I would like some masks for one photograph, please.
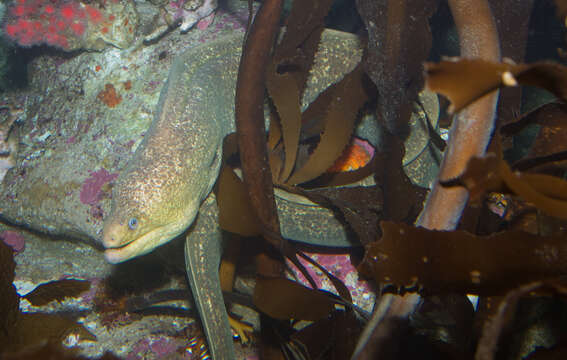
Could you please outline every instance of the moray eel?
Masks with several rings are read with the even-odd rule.
[[[222,139],[230,129],[237,65],[227,60],[239,57],[240,49],[229,44],[219,46],[215,54],[209,46],[193,50],[191,57],[181,55],[174,60],[168,79],[161,92],[155,117],[143,140],[125,169],[120,175],[113,189],[111,211],[103,226],[103,244],[106,248],[105,257],[110,263],[119,263],[149,252],[185,231],[196,217],[200,204],[209,194],[216,180],[221,163]],[[209,115],[205,120],[203,114]],[[201,54],[194,54],[200,50]]]
[[[194,222],[202,202],[209,203],[212,198],[207,198],[218,176],[221,163],[222,141],[225,135],[234,130],[234,102],[237,72],[244,35],[238,33],[195,47],[180,55],[173,62],[168,79],[161,92],[154,119],[142,142],[113,187],[111,211],[104,221],[102,242],[106,249],[105,256],[110,263],[119,263],[147,253],[184,232]],[[236,359],[218,277],[218,267],[220,256],[220,233],[214,218],[210,213],[198,218],[196,226],[188,233],[185,250],[186,266],[189,281],[203,324],[213,359]],[[314,72],[308,88],[322,90],[356,65],[362,55],[355,36],[325,30],[321,49],[316,60],[319,70]],[[317,90],[312,90],[311,101],[317,94]],[[207,227],[198,225],[209,222]]]
[[[104,223],[102,241],[106,249],[105,258],[112,263],[119,263],[147,253],[184,232],[195,220],[201,204],[210,193],[220,170],[222,151],[222,140],[227,133],[234,130],[234,97],[237,73],[243,35],[229,37],[191,49],[174,59],[167,81],[161,92],[154,119],[142,142],[113,187],[111,210]],[[236,359],[231,332],[218,277],[221,235],[217,225],[202,226],[198,223],[216,222],[215,218],[209,215],[200,217],[195,227],[187,236],[185,252],[188,278],[195,302],[203,323],[204,330],[213,359]]]
[[[243,39],[243,34],[232,35],[195,47],[176,57],[172,65],[168,79],[161,92],[154,119],[142,142],[113,187],[111,211],[104,221],[102,242],[106,249],[105,256],[110,263],[119,263],[149,252],[185,231],[195,219],[200,205],[209,194],[217,178],[221,164],[222,142],[225,135],[234,130],[234,101],[237,73]],[[312,101],[318,93],[350,71],[360,60],[361,52],[357,38],[350,34],[327,30],[323,34],[321,43],[307,88],[304,103]]]

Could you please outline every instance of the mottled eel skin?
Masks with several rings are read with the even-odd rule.
[[[119,263],[149,252],[184,232],[194,221],[201,204],[208,196],[217,178],[221,162],[222,138],[234,128],[234,98],[238,66],[243,38],[242,34],[228,36],[189,50],[174,59],[168,79],[161,93],[154,120],[143,141],[113,187],[112,211],[105,220],[102,241],[106,248],[105,257],[110,263]],[[210,217],[201,216],[187,238],[185,251],[188,276],[198,310],[202,318],[211,353],[214,359],[236,359],[218,277],[218,267],[220,256],[220,237],[218,231],[203,231],[199,223],[216,221]],[[320,71],[312,78],[312,88],[324,88],[354,66],[360,54],[356,54],[357,43],[352,35],[346,37],[332,31],[330,44],[320,57],[321,61]],[[342,72],[330,74],[329,58],[334,58]],[[345,49],[351,49],[348,57],[354,60],[345,60]]]

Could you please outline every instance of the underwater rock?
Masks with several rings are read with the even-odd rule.
[[[143,38],[147,41],[154,41],[172,29],[178,26],[181,32],[185,33],[189,30],[196,24],[202,20],[207,24],[199,27],[201,29],[206,28],[214,16],[214,12],[218,5],[218,0],[183,0],[179,1],[159,0],[150,1],[160,7],[160,14],[151,32]]]

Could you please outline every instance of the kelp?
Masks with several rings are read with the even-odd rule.
[[[270,149],[270,164],[273,169],[275,184],[295,185],[305,183],[320,177],[335,163],[350,142],[359,110],[372,97],[373,89],[366,79],[360,65],[338,82],[328,87],[301,113],[301,96],[310,68],[302,69],[303,63],[290,63],[291,59],[285,64],[295,72],[280,74],[275,64],[268,76],[268,92],[277,114],[273,114],[269,137]],[[300,138],[307,139],[320,136],[314,147],[305,159],[297,157],[301,147]],[[332,185],[326,183],[319,179],[319,186],[331,186],[341,185],[340,181],[356,181],[368,175],[369,170],[362,174],[351,175],[352,179],[339,180],[339,176],[328,180]]]
[[[366,71],[378,88],[379,97],[378,118],[382,120],[386,129],[392,134],[400,137],[403,142],[409,131],[408,124],[413,105],[423,84],[422,64],[428,56],[431,46],[431,34],[428,21],[437,8],[437,0],[383,0],[373,1],[357,0],[356,5],[368,32],[368,51],[363,61]]]
[[[6,348],[13,350],[16,349],[25,349],[26,347],[39,345],[45,342],[59,344],[70,334],[74,334],[81,340],[96,341],[96,336],[89,332],[83,325],[78,323],[76,319],[66,317],[62,314],[38,313],[22,313],[19,319],[18,324],[14,332],[10,337],[11,344]]]
[[[542,88],[550,92],[562,100],[567,100],[567,67],[556,63],[548,62],[541,62],[530,64],[499,63],[476,59],[455,59],[451,61],[446,60],[438,63],[426,63],[427,80],[425,84],[428,88],[445,96],[451,101],[448,111],[452,113],[457,112],[481,97],[501,87],[508,86],[528,85]]]
[[[420,213],[422,209],[427,190],[412,183],[402,167],[402,160],[404,156],[404,146],[399,138],[390,134],[386,134],[390,137],[386,143],[382,152],[378,153],[376,161],[379,165],[375,167],[376,171],[375,176],[376,183],[381,185],[384,199],[383,211],[384,213],[384,219],[395,221],[403,221],[412,223]]]
[[[399,290],[421,290],[427,293],[446,293],[455,292],[463,294],[500,295],[527,282],[562,276],[567,273],[567,249],[563,235],[541,236],[518,231],[508,231],[480,237],[464,231],[435,231],[407,225],[402,223],[382,222],[381,226],[383,234],[380,240],[368,246],[363,264],[359,269],[380,283],[391,284]]]
[[[524,0],[519,2],[515,0],[491,0],[490,3],[494,16],[500,41],[501,54],[503,58],[510,59],[517,63],[523,61],[525,56],[530,16],[534,0]],[[500,88],[498,104],[498,111],[497,116],[499,124],[506,124],[514,119],[516,113],[520,111],[522,93],[521,88],[515,87]]]
[[[384,219],[413,221],[421,209],[425,190],[413,185],[404,172],[402,166],[404,147],[403,143],[409,132],[409,123],[414,104],[418,99],[418,95],[423,83],[423,62],[428,56],[431,46],[431,33],[428,21],[437,8],[437,0],[413,0],[393,1],[389,0],[371,1],[357,0],[356,4],[368,31],[368,48],[363,60],[365,70],[377,88],[378,96],[377,118],[385,131],[383,138],[381,166],[375,166],[376,182],[381,185],[384,195]]]
[[[343,152],[350,140],[358,111],[369,98],[363,84],[363,78],[364,74],[359,66],[346,76],[339,82],[328,88],[332,90],[332,99],[328,105],[328,109],[324,118],[324,129],[319,142],[303,166],[295,171],[285,183],[290,185],[295,184],[299,184],[316,178],[321,175],[329,168],[330,168]],[[328,95],[326,91],[323,96]]]
[[[332,1],[328,0],[321,0],[294,5],[289,16],[288,29],[284,34],[283,39],[274,52],[267,76],[266,86],[274,105],[278,112],[280,119],[286,119],[272,125],[275,127],[279,125],[282,130],[283,144],[285,151],[285,162],[280,173],[276,172],[276,179],[286,180],[290,175],[295,164],[301,126],[301,101],[307,79],[324,26],[324,17],[330,8]]]
[[[329,315],[334,308],[334,305],[341,302],[326,291],[310,289],[293,281],[283,278],[267,278],[257,277],[253,298],[253,300],[259,310],[269,315],[273,318],[283,320],[293,319],[313,321],[325,318]],[[279,294],[279,296],[274,296],[274,294]]]
[[[61,279],[40,284],[31,291],[22,297],[29,301],[33,306],[43,306],[54,300],[60,302],[67,297],[77,297],[82,293],[90,289],[90,282],[86,280],[72,279]]]
[[[379,237],[379,222],[383,217],[383,211],[382,207],[383,199],[382,191],[376,186],[367,187],[355,186],[339,188],[332,187],[309,190],[304,190],[297,187],[285,187],[286,190],[303,196],[324,207],[332,210],[345,226],[356,234],[359,241],[364,245],[374,241]]]
[[[265,77],[269,80],[296,68],[289,56],[295,58],[297,54],[284,51],[272,58],[282,62],[273,64],[270,75],[264,75],[267,67],[269,52],[265,51],[275,38],[275,28],[278,24],[277,18],[282,5],[275,2],[264,3],[251,27],[245,46],[237,80],[236,113],[237,135],[244,181],[254,212],[258,218],[262,236],[300,269],[312,284],[315,284],[297,259],[294,252],[281,236],[274,197],[271,171],[268,165],[266,142],[264,137],[263,116],[263,101]],[[281,106],[276,97],[274,101],[274,109],[286,109],[285,105],[299,107],[299,91],[303,88],[307,73],[300,76],[295,74],[296,79],[304,76],[303,83],[295,84],[294,79],[285,75],[281,78],[289,87],[285,90],[292,90],[291,102]],[[294,53],[304,40],[305,33],[300,31],[301,25],[287,30],[283,43],[285,51],[287,45]],[[293,142],[298,141],[297,130],[297,111],[291,113],[290,123],[296,122],[295,126],[280,125],[283,138],[289,137]],[[319,28],[319,32],[315,31],[315,37],[307,41],[312,47],[302,54],[315,53],[315,46],[318,42],[322,28],[322,16],[318,14],[321,23],[308,24],[307,27],[315,25],[315,29]],[[323,2],[317,2],[313,7],[313,11],[309,12],[310,4],[297,2],[293,5],[301,10],[292,10],[292,13],[300,14],[305,10],[309,13],[324,7]],[[312,56],[298,56],[309,65],[312,61]],[[295,157],[297,144],[295,144],[290,156]],[[332,135],[322,136],[320,143],[325,144],[325,138]],[[277,167],[273,171],[276,175],[281,173]],[[325,171],[324,167],[314,177]],[[337,96],[348,96],[340,92]],[[341,82],[348,82],[349,76]],[[348,139],[352,130],[347,131]],[[274,160],[268,161],[274,166]],[[340,155],[340,151],[332,161]],[[267,257],[261,261],[269,261]],[[253,69],[256,73],[251,75]],[[288,44],[294,44],[290,48]],[[262,50],[262,54],[257,53]]]
[[[0,287],[2,296],[0,298],[0,329],[1,333],[0,340],[0,348],[2,348],[8,344],[7,341],[17,322],[19,315],[19,297],[13,284],[13,282],[15,275],[15,262],[11,248],[3,242],[0,242]]]
[[[490,360],[495,359],[499,339],[503,331],[510,322],[516,312],[518,303],[520,299],[528,296],[557,295],[565,299],[567,295],[567,286],[565,278],[559,278],[546,280],[530,282],[511,290],[496,304],[494,304],[494,315],[490,317],[489,321],[485,321],[480,339],[476,348],[475,359]],[[565,346],[559,348],[560,352],[556,351],[557,349],[546,351],[548,357],[542,357],[551,359],[558,358],[562,358],[561,354],[565,354]],[[528,359],[539,359],[537,350]]]
[[[219,226],[224,230],[244,236],[253,236],[261,234],[261,228],[251,204],[245,188],[244,184],[231,167],[227,166],[223,166],[215,189],[216,193],[217,202],[219,209]]]
[[[498,98],[495,93],[478,101],[454,117],[451,126],[449,141],[438,174],[438,179],[445,180],[460,175],[470,157],[483,155],[489,142],[494,126],[496,104]],[[500,49],[498,36],[491,8],[487,0],[449,0],[448,3],[459,37],[460,55],[466,58],[478,58],[490,61],[500,61]],[[459,188],[445,189],[435,182],[427,198],[424,208],[417,221],[418,225],[433,229],[451,230],[456,228],[463,210],[466,206],[467,196],[466,190]]]
[[[297,349],[307,352],[310,359],[322,359],[337,360],[348,359],[352,353],[358,337],[362,329],[363,322],[351,311],[335,310],[326,318],[313,323],[292,334],[286,346],[293,346]]]
[[[27,351],[39,351],[47,343],[53,345],[53,348],[62,349],[62,341],[71,333],[75,333],[83,340],[96,341],[96,337],[74,319],[58,314],[51,314],[38,312],[34,313],[20,312],[19,307],[20,298],[13,284],[15,263],[14,264],[12,249],[0,241],[0,294],[0,312],[1,318],[0,357],[12,353],[13,358],[17,358]],[[63,280],[64,286],[58,286],[56,280],[42,289],[48,289],[46,295],[44,290],[40,290],[44,295],[33,295],[38,299],[42,300],[51,299],[61,299],[68,296],[75,297],[84,290],[85,284],[72,284],[71,286]]]
[[[474,158],[470,160],[464,173],[458,178],[443,182],[443,186],[453,186],[458,185],[465,186],[469,192],[472,201],[478,203],[487,192],[511,192],[519,196],[524,200],[533,204],[539,209],[549,215],[562,219],[567,220],[567,181],[560,178],[544,174],[538,174],[514,172],[502,157],[498,146],[497,154],[491,153],[482,158]]]
[[[350,139],[358,111],[368,98],[362,83],[363,74],[360,67],[358,67],[334,86],[333,100],[330,102],[325,121],[325,125],[321,139],[305,164],[291,175],[286,184],[297,184],[312,180],[324,173],[327,169],[331,167],[346,147]]]
[[[567,144],[565,140],[567,136],[567,106],[562,103],[552,102],[541,106],[529,112],[522,115],[519,119],[500,128],[500,134],[509,137],[516,135],[528,127],[536,125],[540,127],[536,137],[530,146],[528,152],[522,158],[510,165],[513,169],[522,171],[555,172],[563,172],[565,168],[564,160],[567,160]]]
[[[363,74],[361,70],[356,70],[322,93],[311,110],[304,112],[314,118],[307,118],[300,112],[301,98],[323,27],[323,19],[330,5],[330,1],[294,2],[289,25],[282,41],[276,49],[266,74],[266,85],[272,104],[271,127],[267,142],[264,135],[262,106],[264,84],[263,80],[269,38],[273,39],[272,30],[276,23],[273,16],[278,5],[273,2],[264,3],[253,23],[247,39],[238,78],[236,106],[238,147],[234,140],[234,134],[226,137],[224,147],[224,166],[216,190],[220,213],[220,224],[222,228],[244,235],[262,235],[283,255],[291,260],[315,287],[315,283],[297,259],[298,255],[308,259],[299,252],[292,251],[287,241],[281,237],[273,198],[272,181],[283,183],[298,183],[312,180],[325,172],[341,154],[350,139],[358,111],[367,100],[367,90],[362,86]],[[310,289],[281,277],[281,271],[277,271],[279,259],[270,257],[268,250],[256,256],[256,267],[258,275],[253,298],[255,307],[275,319],[316,320],[326,318],[337,304],[350,307],[351,298],[347,288],[342,282],[311,260],[335,285],[341,297],[315,289]],[[303,124],[309,124],[311,131],[318,131],[310,136],[320,137],[312,153],[308,156],[302,167],[296,166],[300,147],[300,135]],[[238,178],[230,161],[239,150],[244,183]],[[267,165],[266,149],[271,151],[269,162],[271,170]],[[265,52],[260,57],[256,56],[260,48]],[[271,346],[264,345],[262,352],[267,352]],[[248,74],[253,68],[255,75]],[[246,212],[252,216],[241,216]],[[350,123],[345,126],[345,119]]]
[[[556,4],[557,9],[556,13],[560,20],[566,24],[567,24],[567,18],[566,20],[567,14],[567,1],[563,0],[554,0],[555,6]]]
[[[266,147],[263,110],[265,86],[265,73],[270,60],[270,49],[276,38],[283,5],[283,0],[269,0],[263,3],[249,29],[245,42],[238,72],[235,103],[235,112],[237,135],[245,185],[253,207],[262,227],[277,237],[267,236],[268,232],[264,231],[265,237],[275,248],[283,251],[286,245],[278,236],[280,232],[276,206],[274,196],[271,172],[269,167]]]
[[[453,359],[467,359],[474,341],[473,335],[476,311],[471,302],[464,294],[448,294],[443,296],[436,295],[428,296],[424,296],[417,312],[412,315],[411,321],[416,333],[426,338],[432,342],[444,352],[451,354]]]
[[[406,294],[402,296],[394,296],[392,293],[382,294],[379,304],[376,304],[372,317],[367,324],[358,340],[357,344],[351,359],[356,360],[389,359],[410,358],[418,354],[421,357],[428,357],[419,349],[415,349],[415,344],[405,343],[410,335],[410,329],[408,317],[413,312],[419,301],[419,297],[415,294]],[[404,353],[404,349],[413,349],[408,353]],[[416,351],[414,355],[410,355],[412,351]],[[434,356],[431,358],[440,358]]]
[[[421,63],[428,51],[418,56],[406,56],[414,50],[418,53],[428,43],[416,34],[428,36],[427,19],[435,9],[436,1],[370,1],[358,0],[357,4],[369,31],[370,46],[384,45],[380,61],[368,67],[381,95],[378,112],[391,130],[386,133],[385,155],[379,154],[372,160],[372,166],[389,165],[376,172],[377,187],[370,189],[350,189],[348,194],[334,189],[312,190],[332,177],[325,171],[332,162],[328,161],[317,170],[319,176],[294,177],[317,151],[310,150],[328,142],[342,148],[352,132],[349,124],[334,141],[321,120],[332,103],[333,95],[321,96],[303,113],[298,109],[304,84],[301,71],[311,59],[309,52],[300,62],[301,53],[310,47],[297,49],[312,41],[304,27],[302,40],[287,49],[293,55],[280,62],[274,60],[267,87],[271,97],[271,126],[268,136],[269,162],[272,168],[272,179],[291,192],[303,193],[335,210],[356,233],[369,233],[361,237],[367,245],[367,253],[362,268],[381,285],[389,283],[405,291],[421,290],[425,293],[446,293],[454,291],[461,293],[504,294],[528,281],[564,275],[565,251],[559,234],[530,233],[514,230],[481,236],[460,231],[448,232],[428,231],[398,222],[411,222],[419,212],[422,199],[404,176],[401,165],[403,142],[397,135],[404,133],[402,120],[408,113],[411,95],[399,94],[419,83]],[[557,215],[565,210],[561,207],[566,199],[563,179],[539,173],[526,173],[527,168],[509,167],[498,151],[482,158],[492,127],[493,112],[487,111],[463,118],[462,123],[475,122],[480,115],[483,119],[481,132],[469,133],[457,127],[459,135],[480,140],[468,147],[482,148],[480,152],[460,147],[450,148],[459,163],[458,170],[443,178],[445,186],[468,186],[472,199],[483,206],[480,211],[492,211],[502,218],[502,227],[518,218],[514,210],[506,215],[505,202],[514,202],[519,212],[535,208],[521,199],[529,201],[542,211]],[[452,103],[451,111],[455,112],[487,94],[503,86],[530,85],[542,86],[565,101],[564,68],[553,63],[519,64],[490,62],[478,60],[461,60],[457,62],[445,61],[437,65],[428,65],[431,87],[448,96]],[[479,19],[467,15],[478,1],[450,0],[452,12],[462,10],[459,16],[480,24],[468,33],[466,23],[458,23],[464,54],[469,56],[477,50],[483,58],[486,40],[492,36],[484,25],[490,18],[490,10]],[[373,344],[386,358],[393,355],[387,350],[396,347],[398,340],[385,335],[390,329],[404,337],[408,334],[406,321],[401,322],[387,310],[374,338],[368,341],[367,359],[371,357]],[[556,137],[557,146],[545,146],[558,128],[535,121],[544,129],[534,144],[531,155],[541,165],[551,157],[557,160],[560,135]],[[520,21],[516,21],[512,12],[506,12],[506,5],[498,3],[499,14],[506,13],[507,18],[498,24],[510,35],[514,25],[526,23],[530,1],[522,5]],[[303,355],[318,356],[325,345],[312,338],[304,343],[286,342]],[[393,219],[397,222],[382,222],[382,239],[377,228],[371,229],[380,218]],[[489,45],[492,60],[498,57],[497,40]],[[493,203],[486,205],[486,193],[493,195]],[[475,155],[471,166],[463,173],[469,158]],[[503,109],[509,115],[515,112],[507,105]],[[523,52],[519,47],[510,45],[509,50]],[[290,19],[288,31],[297,26]],[[335,148],[331,151],[332,157],[341,152]],[[304,140],[310,136],[314,137],[310,145]],[[440,228],[450,228],[447,223],[442,221]],[[383,191],[384,205],[378,205]],[[312,325],[316,328],[324,321],[319,320]],[[294,307],[285,316],[294,316]],[[311,17],[296,12],[294,16]],[[374,200],[361,201],[366,196]],[[385,75],[376,79],[380,71]],[[410,311],[400,316],[405,319]],[[518,62],[522,56],[513,56]],[[460,208],[454,211],[459,217]]]
[[[268,147],[271,151],[269,160],[272,176],[276,184],[293,185],[310,181],[320,177],[319,185],[324,186],[320,179],[324,179],[337,186],[343,181],[353,182],[370,174],[370,165],[345,176],[338,174],[321,177],[335,162],[349,142],[351,137],[358,111],[367,100],[372,92],[365,83],[363,71],[359,66],[337,83],[326,89],[302,114],[300,108],[300,101],[323,27],[323,18],[330,5],[330,0],[316,2],[295,2],[291,12],[290,23],[281,42],[276,49],[266,76],[267,89],[273,105],[272,123],[268,138]],[[303,137],[320,137],[308,156],[298,163],[298,154],[301,148],[300,139],[301,128],[304,124],[310,128],[303,131]],[[270,194],[264,187],[255,186],[256,191]],[[270,232],[274,234],[280,233],[272,225]],[[249,161],[244,158],[241,164],[245,173],[245,163]],[[235,180],[235,176],[227,177],[223,175],[222,179]],[[225,160],[233,154],[225,150]],[[236,184],[232,182],[231,189],[237,188]],[[228,219],[223,214],[221,209],[221,218]],[[245,232],[251,235],[255,230]],[[239,143],[242,147],[242,139]]]

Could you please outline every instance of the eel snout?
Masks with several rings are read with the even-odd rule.
[[[125,234],[127,230],[127,225],[114,221],[109,221],[104,224],[103,230],[102,245],[106,248],[105,255],[106,260],[111,263],[117,263],[125,261],[135,256],[130,248],[134,243],[133,239],[127,240]]]
[[[187,227],[184,222],[174,222],[166,224],[149,224],[143,229],[132,230],[127,223],[111,218],[104,225],[103,230],[102,243],[106,249],[104,255],[107,261],[114,264],[123,262],[148,253],[179,235]]]
[[[108,222],[104,224],[102,242],[105,248],[116,248],[124,246],[122,234],[123,230],[121,229],[124,225],[114,222]]]

